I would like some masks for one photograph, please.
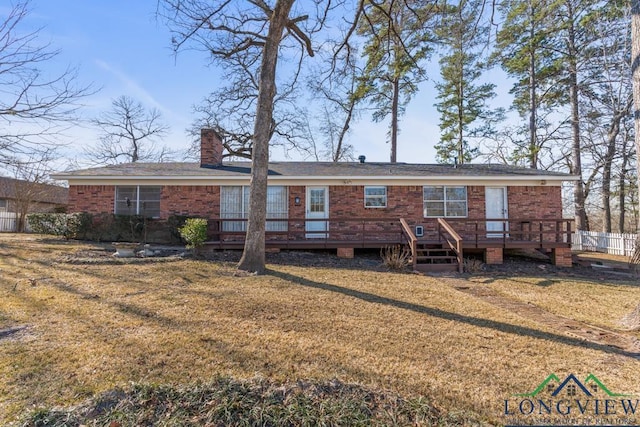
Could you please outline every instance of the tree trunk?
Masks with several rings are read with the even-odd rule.
[[[626,137],[623,143],[622,152],[622,163],[620,167],[620,174],[618,178],[618,186],[619,214],[619,218],[618,233],[625,233],[626,229],[625,227],[626,217],[626,188],[627,170],[627,166],[629,159],[629,153],[627,152]]]
[[[536,97],[537,89],[536,62],[535,53],[533,45],[536,35],[534,21],[534,11],[533,6],[530,2],[529,6],[530,20],[530,32],[529,65],[529,122],[529,166],[537,170],[538,162],[537,135],[537,101]]]
[[[640,0],[632,0],[631,3],[632,50],[631,61],[632,79],[634,108],[633,109],[635,136],[636,160],[636,165],[638,188],[640,193]],[[636,231],[638,235],[636,242],[634,254],[632,260],[640,261],[640,219],[638,219],[636,225]]]
[[[254,127],[249,212],[245,245],[242,257],[238,265],[238,269],[261,274],[265,272],[265,236],[268,168],[269,156],[269,145],[273,116],[273,104],[276,91],[275,77],[279,47],[284,29],[288,21],[288,16],[294,0],[278,0],[276,4],[269,23],[269,30],[265,43],[262,57],[256,118]]]
[[[391,163],[397,163],[397,140],[398,128],[399,102],[400,82],[398,77],[395,77],[392,83],[393,85],[392,103],[391,114],[391,152],[390,159]]]
[[[457,107],[458,111],[458,125],[458,163],[462,165],[465,161],[464,152],[464,95],[465,97],[464,88],[464,74],[463,69],[464,65],[460,62],[458,71],[460,72],[459,76],[458,95],[458,103]]]
[[[575,35],[572,17],[573,13],[570,2],[567,3],[571,23],[568,28],[567,40],[569,83],[569,100],[571,111],[572,153],[572,162],[571,173],[579,178],[574,183],[574,200],[575,222],[575,228],[579,230],[586,230],[585,198],[582,175],[581,158],[580,124],[578,91],[577,50],[575,44]]]
[[[604,212],[603,227],[603,232],[610,233],[612,232],[612,226],[611,207],[610,203],[611,199],[611,176],[613,160],[616,152],[616,141],[620,131],[620,122],[623,117],[617,110],[612,119],[612,122],[607,133],[607,151],[603,168],[602,187],[602,200]]]

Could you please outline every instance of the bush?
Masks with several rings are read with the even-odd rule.
[[[203,218],[188,218],[183,226],[179,229],[180,235],[187,243],[187,248],[196,250],[203,245],[207,238],[208,221]]]
[[[383,261],[383,265],[392,270],[401,270],[405,268],[411,264],[411,253],[410,249],[406,246],[396,245],[391,246],[387,246],[381,250],[381,257]]]
[[[28,215],[27,218],[32,231],[36,233],[45,234],[50,234],[64,237],[66,239],[83,239],[91,227],[92,221],[92,216],[87,213],[75,213],[71,214],[57,213],[34,213]]]

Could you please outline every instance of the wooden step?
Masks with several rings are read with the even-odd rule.
[[[445,250],[441,249],[435,250],[431,249],[429,250],[417,250],[416,253],[420,256],[436,256],[451,255],[453,252],[449,250]]]
[[[442,256],[418,256],[416,257],[416,261],[421,264],[421,261],[432,261],[444,261],[457,262],[457,257],[455,256],[449,255],[446,255]]]

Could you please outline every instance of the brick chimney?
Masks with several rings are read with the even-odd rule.
[[[215,130],[203,128],[201,131],[201,166],[218,166],[222,165],[223,145],[220,137]]]

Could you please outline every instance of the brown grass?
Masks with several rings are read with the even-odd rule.
[[[36,236],[0,235],[0,332],[0,377],[0,425],[34,407],[77,404],[86,398],[115,387],[126,387],[130,382],[188,384],[224,375],[242,379],[260,377],[279,382],[338,380],[408,396],[425,395],[447,411],[473,411],[490,420],[500,422],[503,400],[514,394],[528,392],[549,374],[596,374],[611,390],[640,394],[637,378],[640,361],[619,349],[600,346],[562,335],[549,327],[505,311],[447,285],[447,279],[360,269],[270,265],[266,276],[234,277],[233,263],[173,259],[125,261],[99,256],[102,246],[50,240]],[[610,327],[640,300],[639,286],[590,283],[551,277],[543,285],[534,278],[495,279],[479,278],[501,293],[586,322]]]

